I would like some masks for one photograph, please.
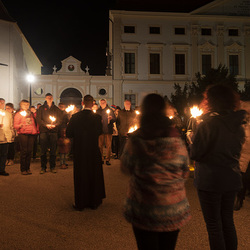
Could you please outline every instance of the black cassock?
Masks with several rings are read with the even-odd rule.
[[[102,203],[102,199],[105,198],[105,190],[103,173],[102,164],[102,159],[100,151],[98,145],[98,138],[102,131],[102,127],[101,118],[98,114],[94,114],[91,110],[83,110],[73,115],[67,127],[66,134],[68,138],[73,138],[73,149],[74,171],[74,181],[75,203],[76,208],[81,209],[88,207],[97,207]]]

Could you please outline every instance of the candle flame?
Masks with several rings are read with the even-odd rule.
[[[69,105],[65,110],[67,113],[74,110],[75,106],[73,105]]]
[[[94,113],[96,113],[96,110],[93,110]]]
[[[195,118],[201,115],[202,115],[203,111],[196,106],[194,106],[190,109],[191,115],[194,119]]]
[[[3,116],[5,116],[5,112],[0,111],[0,115]]]
[[[128,133],[131,133],[138,129],[137,125],[130,127]]]
[[[110,113],[110,109],[109,108],[106,112],[108,115]]]
[[[141,113],[137,110],[135,111],[138,116],[139,114]]]
[[[169,119],[173,119],[173,116],[169,116]]]
[[[27,115],[27,112],[24,110],[19,113],[24,117]]]
[[[49,119],[53,122],[57,119],[53,116],[49,116]]]

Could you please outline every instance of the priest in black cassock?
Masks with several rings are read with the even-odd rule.
[[[98,145],[98,140],[99,136],[102,132],[101,116],[92,112],[93,101],[93,97],[89,95],[86,95],[83,102],[85,109],[73,115],[67,127],[66,136],[73,139],[73,150],[74,172],[74,182],[75,204],[73,205],[76,210],[82,210],[86,208],[96,209],[102,202],[102,199],[105,198],[105,190],[101,154]]]

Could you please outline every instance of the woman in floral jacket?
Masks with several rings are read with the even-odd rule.
[[[20,164],[21,172],[23,175],[27,175],[31,174],[30,169],[30,163],[35,137],[37,133],[37,128],[35,120],[33,113],[29,110],[29,102],[26,100],[22,100],[20,103],[20,110],[16,114],[14,117],[14,127],[17,131],[20,145]]]
[[[132,224],[137,243],[138,249],[174,249],[180,228],[190,220],[190,209],[185,190],[184,183],[189,174],[187,150],[176,129],[171,126],[171,121],[165,116],[165,104],[164,100],[160,95],[154,94],[150,94],[144,98],[142,106],[142,114],[140,124],[140,128],[130,136],[124,150],[121,160],[121,167],[123,172],[130,175],[130,180],[124,214],[126,219]]]

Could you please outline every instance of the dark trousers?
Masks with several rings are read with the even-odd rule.
[[[209,238],[210,250],[237,250],[237,236],[233,218],[233,210],[235,197],[237,192],[235,191],[226,192],[222,193],[218,192],[210,192],[206,191],[198,190],[198,194],[200,203],[207,229]]]
[[[119,153],[119,139],[118,135],[113,135],[112,138],[112,153],[114,153],[117,157]]]
[[[37,150],[38,142],[38,136],[40,135],[35,135],[33,147],[33,151],[32,158],[35,159],[36,159]]]
[[[138,250],[174,250],[176,245],[179,230],[167,232],[160,232],[148,231],[137,228],[133,226],[133,229],[137,244]]]
[[[7,157],[8,160],[14,160],[15,154],[15,142],[11,142],[13,143],[9,143]]]
[[[122,153],[128,138],[127,136],[120,136],[119,134],[119,159],[121,157]]]
[[[41,155],[41,168],[44,170],[46,170],[47,160],[47,152],[49,148],[50,159],[49,157],[50,169],[54,169],[56,164],[56,158],[57,140],[58,136],[57,133],[41,133],[40,136]]]
[[[8,149],[8,143],[2,143],[4,144],[0,144],[0,172],[4,172],[5,170],[5,166],[7,157]]]
[[[30,166],[31,156],[32,153],[35,136],[34,135],[30,135],[20,134],[17,136],[19,137],[20,151],[20,168],[21,172],[30,170]]]

